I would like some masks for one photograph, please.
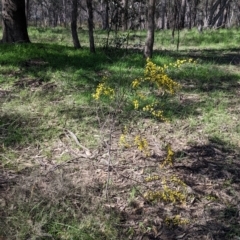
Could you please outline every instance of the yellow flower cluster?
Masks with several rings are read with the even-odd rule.
[[[195,65],[196,61],[195,61],[191,58],[187,60],[186,59],[182,60],[178,59],[175,63],[170,63],[169,66],[176,68],[180,68],[181,66],[182,65],[188,63],[194,63]]]
[[[102,83],[101,83],[98,85],[94,94],[92,94],[92,97],[96,100],[100,100],[98,99],[102,96],[100,95],[110,96],[108,97],[113,98],[115,94],[114,88],[113,90],[111,87],[107,86],[108,85],[104,82]]]
[[[125,125],[124,124],[123,133],[126,134],[129,132],[129,131],[127,126]]]
[[[168,144],[167,147],[167,156],[163,163],[162,163],[160,167],[162,168],[163,167],[167,165],[173,166],[171,165],[173,165],[174,157],[174,151],[172,149],[170,144]]]
[[[170,94],[174,94],[176,91],[180,86],[179,84],[174,81],[169,77],[168,76],[166,72],[168,68],[167,64],[162,67],[155,64],[148,58],[147,61],[144,74],[144,78],[136,79],[132,81],[132,88],[136,89],[137,88],[139,87],[142,82],[146,82],[147,81],[151,83],[155,83],[156,84],[158,89],[161,89],[170,93]],[[184,62],[188,60],[179,60],[175,63],[169,65],[176,67],[180,66],[181,64],[186,63]]]
[[[148,57],[146,66],[145,68],[144,79],[140,81],[148,81],[152,83],[155,83],[159,89],[161,89],[173,95],[180,86],[177,82],[173,81],[167,74],[166,71],[168,67],[169,66],[165,65],[162,67],[155,65]]]
[[[139,103],[138,100],[135,99],[133,102],[134,108],[136,111],[139,107]]]
[[[138,98],[142,100],[145,100],[146,99],[146,95],[145,95],[141,92],[138,91],[137,94]]]
[[[164,187],[162,199],[166,202],[174,202],[172,203],[178,202],[182,203],[186,200],[186,196],[185,193],[182,192],[178,190],[174,190],[170,188],[166,185]]]
[[[147,182],[155,181],[160,179],[161,178],[157,175],[153,175],[153,176],[146,177],[145,180]]]
[[[184,187],[188,187],[187,186],[182,180],[177,177],[177,176],[174,175],[170,177],[170,181]]]
[[[150,154],[149,148],[147,140],[139,135],[133,136],[131,134],[127,126],[125,125],[122,131],[122,133],[119,138],[119,144],[121,147],[125,147],[127,148],[136,146],[138,150],[139,150],[145,154],[147,156],[151,155]],[[133,144],[130,144],[131,143]]]
[[[126,134],[121,134],[119,140],[119,144],[120,146],[128,148],[132,146],[127,142],[126,138]]]
[[[158,111],[154,109],[154,108],[156,104],[154,103],[147,105],[144,107],[143,106],[143,111],[146,112],[152,113],[151,114],[151,115],[157,118],[159,118],[163,120],[165,120],[165,118],[163,116],[163,111],[158,110]]]
[[[182,217],[179,215],[175,215],[177,216],[170,217],[166,217],[165,219],[165,223],[168,225],[174,225],[176,226],[188,224],[190,221],[187,219],[180,218]]]
[[[132,81],[132,88],[137,88],[140,84],[141,80],[140,82],[138,79],[136,79]]]
[[[181,203],[185,202],[186,198],[186,194],[185,194],[180,191],[172,189],[166,186],[164,186],[164,190],[162,191],[147,191],[144,195],[145,198],[149,201],[161,200],[165,202],[169,202],[174,203],[178,202]]]
[[[145,198],[150,201],[159,200],[161,200],[165,202],[170,202],[174,203],[177,202],[182,203],[186,201],[187,196],[186,192],[187,194],[186,184],[175,176],[171,176],[167,183],[165,177],[162,181],[163,190],[159,191],[147,191],[144,195]],[[146,180],[150,181],[159,180],[159,177],[157,176],[152,176],[154,177],[149,177],[144,180]]]
[[[149,156],[150,154],[147,140],[139,135],[137,135],[134,140],[134,143],[140,151],[144,152],[146,156]]]
[[[138,89],[143,85],[140,84],[145,83],[149,83],[152,85],[154,85],[159,89],[165,92],[172,94],[176,93],[176,91],[180,88],[180,84],[179,84],[171,79],[168,75],[168,71],[169,67],[179,68],[182,65],[188,63],[196,63],[196,61],[194,61],[191,58],[187,60],[186,59],[182,60],[178,59],[175,63],[171,63],[168,65],[164,64],[163,66],[158,66],[155,64],[148,58],[146,64],[143,78],[135,79],[132,81],[131,85],[132,89],[136,90],[137,98],[133,101],[133,105],[135,110],[139,110],[139,107],[141,100],[146,100],[146,96],[150,94],[149,93],[143,94],[144,93],[139,93]],[[155,110],[157,105],[157,104],[154,103],[147,105],[141,109],[145,112],[148,112],[153,116],[162,120],[166,121],[168,120],[163,117],[163,111]],[[166,162],[170,162],[171,158],[171,154],[169,154]]]
[[[154,111],[154,108],[156,104],[154,103],[147,105],[144,107],[143,106],[143,111],[150,112]]]

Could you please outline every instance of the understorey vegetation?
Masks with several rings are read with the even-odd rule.
[[[240,112],[239,31],[232,29],[207,30],[200,34],[194,29],[190,31],[181,30],[178,51],[175,43],[171,41],[171,31],[156,32],[154,53],[151,59],[143,58],[142,49],[146,33],[142,31],[131,33],[108,36],[106,48],[106,32],[95,30],[96,55],[88,52],[88,31],[80,30],[82,49],[74,49],[71,45],[70,31],[64,28],[39,28],[29,27],[29,34],[32,44],[10,45],[0,44],[0,235],[0,239],[197,239],[238,239],[240,235],[240,197],[239,192],[240,170]]]

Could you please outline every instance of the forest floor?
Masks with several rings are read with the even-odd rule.
[[[155,52],[154,60],[160,64],[178,59],[192,58],[197,60],[197,66],[187,73],[185,69],[171,73],[173,78],[181,83],[182,89],[176,95],[163,104],[163,110],[170,121],[160,121],[144,116],[132,119],[129,112],[124,113],[108,107],[101,107],[93,101],[92,95],[101,79],[106,75],[114,81],[121,78],[127,81],[135,78],[144,68],[145,63],[138,50],[99,53],[95,56],[89,54],[87,49],[77,51],[69,47],[35,43],[31,45],[0,47],[2,54],[0,58],[0,223],[0,239],[137,239],[141,240],[154,239],[164,240],[177,239],[240,239],[240,59],[240,49],[187,49],[181,51],[159,50]],[[147,140],[149,155],[142,152],[135,146],[119,147],[119,140],[124,130],[124,126],[128,126],[129,141],[134,142],[134,136],[140,135]],[[169,156],[168,145],[173,150],[172,165],[165,160]]]

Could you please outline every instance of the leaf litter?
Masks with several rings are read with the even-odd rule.
[[[123,149],[119,152],[118,139],[119,131],[112,141],[110,153],[110,162],[108,162],[109,152],[108,147],[96,149],[89,149],[85,147],[74,137],[75,133],[67,131],[73,139],[66,138],[66,131],[64,136],[68,142],[62,138],[58,139],[52,149],[51,161],[43,156],[40,149],[35,149],[35,157],[28,163],[21,163],[21,170],[16,172],[8,170],[1,166],[1,190],[7,202],[11,199],[37,202],[47,198],[50,202],[58,202],[62,199],[67,197],[75,206],[79,205],[78,211],[91,212],[97,206],[101,205],[106,213],[115,213],[120,216],[116,226],[122,234],[122,239],[127,236],[131,239],[231,239],[231,236],[240,234],[238,229],[240,217],[240,193],[239,189],[240,173],[239,153],[223,146],[210,141],[206,144],[189,146],[184,149],[174,148],[177,144],[172,146],[175,153],[175,161],[173,167],[165,168],[159,168],[165,157],[165,152],[162,147],[162,141],[152,137],[151,131],[155,127],[152,123],[145,134],[149,142],[149,146],[153,146],[151,156],[146,158],[143,154],[136,149]],[[144,197],[144,192],[150,189],[155,190],[163,189],[162,178],[168,179],[174,174],[187,185],[187,197],[184,203],[168,203],[158,200],[151,202]],[[167,223],[166,219],[172,219],[176,216],[189,220],[184,224]],[[147,182],[143,179],[151,175],[159,176],[161,180]],[[67,155],[67,159],[59,160],[63,155]],[[111,180],[107,189],[106,182]],[[79,203],[81,198],[86,204]],[[14,185],[12,185],[12,179],[16,179]],[[30,158],[22,154],[22,158]]]

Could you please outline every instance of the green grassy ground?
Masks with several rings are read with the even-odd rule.
[[[217,239],[231,239],[240,237],[239,214],[240,198],[238,188],[240,167],[239,163],[240,149],[239,101],[240,87],[239,31],[235,29],[223,30],[209,30],[199,35],[196,30],[180,32],[180,47],[178,53],[169,31],[156,32],[155,53],[152,61],[160,66],[174,62],[178,59],[194,59],[197,63],[168,71],[169,76],[182,85],[178,93],[171,97],[153,91],[150,98],[158,102],[158,106],[169,121],[159,121],[146,114],[139,113],[131,106],[122,109],[123,98],[132,100],[131,81],[143,76],[145,64],[141,51],[145,36],[145,32],[136,32],[122,33],[117,36],[111,35],[110,47],[105,49],[106,32],[96,31],[97,54],[90,54],[88,49],[87,32],[81,29],[79,35],[83,49],[75,50],[71,45],[70,31],[64,29],[29,28],[29,34],[33,44],[11,45],[0,45],[0,222],[0,239],[134,239],[138,237],[175,239],[181,236],[191,239],[206,239],[210,236]],[[162,191],[164,179],[171,179],[174,174],[186,184],[184,203],[158,200],[151,202],[144,197],[147,190]],[[127,148],[119,148],[119,138],[126,124],[129,130],[129,137],[139,134],[147,140],[151,155],[147,157],[135,147]],[[108,77],[110,85],[117,88],[118,97],[114,101],[104,100],[102,104],[96,103],[92,96],[103,77]],[[166,146],[169,142],[175,154],[174,167],[159,168],[166,156]],[[145,181],[148,176],[158,176],[157,180],[151,182]],[[175,189],[173,182],[169,182],[171,189]]]

